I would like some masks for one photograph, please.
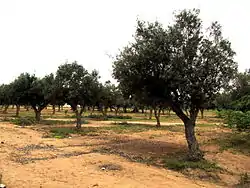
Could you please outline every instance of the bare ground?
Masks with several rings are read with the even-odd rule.
[[[113,187],[126,188],[137,188],[152,187],[156,188],[179,187],[229,187],[235,184],[239,179],[238,175],[242,172],[250,172],[250,157],[242,155],[225,152],[218,152],[218,148],[213,145],[203,145],[203,150],[207,151],[206,158],[216,161],[231,173],[219,173],[218,175],[223,183],[219,183],[208,181],[202,181],[196,178],[192,178],[177,172],[154,166],[133,162],[133,156],[157,157],[183,150],[185,150],[186,146],[183,132],[160,131],[147,131],[128,135],[122,134],[117,134],[90,136],[83,136],[73,135],[72,138],[61,139],[49,138],[42,138],[43,132],[35,130],[38,127],[24,128],[20,128],[8,123],[1,123],[0,126],[0,143],[0,172],[3,176],[3,180],[8,186],[8,188],[27,187],[37,188],[76,187],[86,187],[109,188]],[[229,131],[216,128],[207,130],[203,129],[197,131],[200,138],[205,141],[217,136],[224,131]],[[85,126],[105,126],[105,124],[94,122]],[[110,149],[114,152],[109,153],[101,152],[104,147]],[[189,173],[201,173],[193,171]]]

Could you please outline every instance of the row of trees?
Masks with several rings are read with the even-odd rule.
[[[173,24],[165,28],[160,22],[148,23],[138,20],[134,40],[119,53],[113,63],[113,76],[118,82],[120,86],[116,87],[109,82],[102,84],[99,81],[99,76],[97,71],[88,72],[84,67],[76,63],[67,63],[59,67],[55,75],[51,74],[41,79],[29,74],[22,74],[14,81],[8,85],[2,85],[0,94],[1,104],[15,104],[17,107],[21,105],[31,105],[35,112],[37,120],[39,120],[41,112],[48,104],[55,105],[61,103],[66,103],[70,105],[72,109],[76,114],[77,120],[77,128],[81,128],[81,116],[86,106],[98,106],[105,116],[108,107],[113,106],[117,108],[128,106],[128,100],[133,100],[137,103],[136,107],[143,106],[149,107],[154,110],[154,113],[157,120],[157,125],[160,125],[160,113],[163,108],[167,108],[172,109],[183,122],[185,127],[185,134],[189,150],[189,158],[193,160],[199,160],[203,158],[203,153],[200,149],[195,134],[195,124],[199,110],[201,110],[212,104],[223,89],[226,91],[232,82],[236,77],[238,64],[234,61],[235,52],[232,50],[230,42],[222,36],[221,26],[216,22],[212,23],[209,28],[203,28],[202,21],[199,17],[199,10],[193,10],[185,10],[175,14],[175,19]],[[231,94],[238,99],[241,100],[237,94]],[[137,107],[133,109],[137,112]]]

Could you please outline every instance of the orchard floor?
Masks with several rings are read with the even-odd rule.
[[[186,150],[186,144],[182,127],[175,128],[171,125],[163,124],[171,129],[149,130],[131,133],[120,133],[109,131],[99,133],[83,135],[74,134],[69,137],[61,139],[53,138],[49,138],[45,136],[48,132],[45,126],[34,126],[22,128],[6,122],[0,122],[0,166],[0,172],[3,177],[3,182],[10,188],[67,188],[71,187],[78,188],[92,187],[99,188],[109,188],[113,187],[122,188],[142,188],[147,187],[154,188],[181,187],[185,188],[212,187],[232,187],[239,182],[240,175],[245,172],[250,172],[250,156],[228,151],[221,151],[217,145],[209,141],[214,138],[221,137],[231,130],[217,126],[207,127],[197,127],[197,135],[202,148],[206,153],[205,158],[216,163],[225,170],[214,172],[209,172],[208,174],[198,170],[187,169],[186,173],[178,172],[164,168],[159,165],[144,163],[149,157],[153,158],[162,157],[184,151]],[[84,127],[107,127],[110,122],[91,121]],[[62,126],[66,127],[72,127],[75,125],[71,124]],[[50,128],[59,126],[50,126]]]

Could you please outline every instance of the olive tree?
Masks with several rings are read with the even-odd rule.
[[[58,69],[56,75],[56,86],[57,90],[60,90],[63,94],[65,102],[70,105],[73,111],[75,112],[77,121],[76,126],[76,128],[81,128],[82,120],[81,122],[82,114],[84,111],[85,106],[89,105],[93,100],[93,90],[97,87],[93,87],[98,83],[98,78],[99,78],[98,74],[95,70],[91,73],[88,72],[83,66],[78,64],[77,62],[72,62],[74,63],[66,63],[58,67]]]
[[[140,95],[142,92],[146,94],[148,98],[154,99],[159,103],[164,103],[171,107],[172,109],[183,122],[185,127],[185,134],[189,150],[189,156],[190,160],[199,160],[203,158],[203,153],[200,149],[195,134],[195,124],[198,112],[202,105],[213,98],[222,88],[227,86],[237,70],[237,64],[234,60],[235,52],[231,49],[231,45],[229,41],[223,38],[220,25],[216,22],[212,23],[210,27],[206,29],[203,28],[202,21],[199,17],[199,10],[184,10],[175,14],[175,19],[173,24],[165,28],[159,22],[149,23],[138,20],[136,32],[134,36],[134,42],[131,43],[118,54],[113,64],[113,77],[118,80],[121,87],[129,89],[131,94]],[[189,110],[189,117],[184,112],[183,105]]]

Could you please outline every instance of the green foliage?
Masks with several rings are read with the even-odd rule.
[[[225,120],[225,123],[227,123],[229,127],[234,128],[235,128],[240,131],[246,130],[250,128],[250,111],[244,113],[244,112],[239,111],[227,110],[228,111],[223,111],[219,112],[221,118],[222,116]]]
[[[245,154],[249,155],[250,153],[250,134],[245,132],[234,132],[225,135],[215,140],[216,143],[220,145],[221,150],[231,150],[239,152]]]
[[[163,161],[164,165],[166,168],[178,171],[182,171],[182,170],[190,168],[191,169],[199,169],[207,171],[212,171],[220,169],[216,164],[217,163],[213,163],[206,160],[202,160],[197,162],[189,161],[182,158],[181,159],[175,158],[171,158],[171,157],[169,158],[165,158]]]
[[[10,121],[13,122],[11,123],[21,126],[28,126],[36,124],[36,122],[34,118],[32,117],[18,117],[20,118],[16,118]]]

